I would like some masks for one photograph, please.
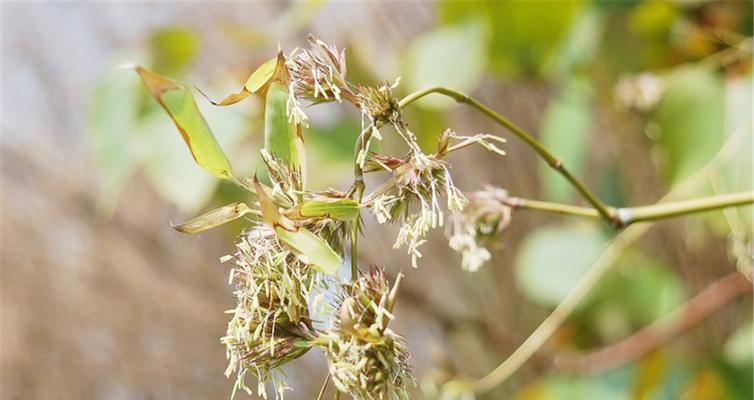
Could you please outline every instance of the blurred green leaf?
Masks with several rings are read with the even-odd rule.
[[[412,91],[436,85],[446,86],[461,91],[471,91],[479,84],[486,66],[486,34],[482,25],[473,21],[468,21],[462,24],[438,28],[416,39],[410,46],[405,56],[404,64],[405,76],[408,89]],[[438,96],[429,96],[416,103],[430,108],[439,109],[445,109],[455,103],[451,100]]]
[[[187,222],[171,226],[177,231],[190,234],[202,232],[238,219],[244,216],[252,211],[244,202],[237,202],[218,208],[214,209],[199,216]]]
[[[703,66],[695,65],[678,67],[664,79],[665,92],[653,118],[658,128],[658,146],[663,156],[664,175],[670,182],[677,182],[707,163],[712,156],[717,153],[725,138],[724,123],[724,91],[722,78],[714,69]]]
[[[142,67],[137,66],[136,69],[146,86],[154,97],[171,117],[198,164],[207,171],[219,178],[229,179],[232,175],[230,163],[211,131],[207,123],[198,108],[190,88],[154,73]]]
[[[560,46],[557,50],[555,56],[549,59],[543,68],[546,74],[557,79],[567,78],[571,73],[584,70],[592,61],[596,54],[600,44],[605,21],[603,14],[595,7],[591,7],[578,14]]]
[[[727,80],[725,84],[725,131],[728,137],[741,129],[745,130],[743,137],[737,152],[732,158],[729,166],[724,169],[723,173],[727,191],[740,191],[751,190],[754,183],[753,168],[752,163],[753,159],[751,149],[754,148],[752,129],[752,110],[754,106],[752,90],[752,74],[744,77]],[[742,212],[748,209],[743,209],[738,212]]]
[[[631,31],[641,36],[663,36],[669,34],[673,23],[678,13],[674,4],[670,2],[660,1],[644,1],[639,3],[631,11],[628,17],[628,26]]]
[[[526,236],[517,255],[515,262],[516,281],[519,287],[528,298],[543,305],[550,306],[557,305],[569,292],[597,258],[605,247],[606,239],[599,229],[593,225],[565,225],[558,226],[549,226],[538,229]]]
[[[551,374],[539,379],[516,394],[515,400],[582,400],[587,399],[614,400],[622,400],[626,398],[625,394],[630,391],[631,380],[633,376],[634,367],[629,366],[593,376],[587,375],[567,375]]]
[[[507,75],[528,72],[538,73],[557,47],[572,24],[574,18],[584,6],[585,1],[549,1],[545,2],[529,1],[501,2],[487,1],[451,1],[443,2],[441,9],[441,20],[446,23],[455,23],[477,19],[483,22],[491,35],[485,50],[488,54],[491,66],[501,73]]]
[[[115,68],[108,68],[105,73],[98,81],[93,94],[88,112],[88,129],[90,136],[90,151],[95,162],[100,190],[98,200],[100,209],[109,214],[113,211],[117,200],[127,179],[133,172],[138,164],[138,156],[134,151],[132,143],[132,134],[138,122],[137,107],[140,82],[134,75]]]
[[[176,26],[174,27],[167,27],[154,32],[150,39],[152,63],[154,70],[165,75],[177,75],[192,61],[196,54],[198,47],[197,38],[191,30],[185,27]]]
[[[685,299],[685,289],[680,279],[670,266],[660,260],[638,253],[630,253],[621,258],[613,272],[606,276],[600,288],[594,297],[600,306],[613,305],[613,310],[618,310],[627,317],[633,326],[637,328],[645,326],[664,316],[683,303]]]
[[[542,143],[563,161],[574,175],[579,176],[583,174],[586,162],[592,122],[592,106],[591,102],[592,92],[589,81],[582,77],[573,77],[565,81],[558,96],[553,100],[546,110],[540,131]],[[545,196],[550,200],[568,202],[575,192],[568,182],[559,174],[542,161],[539,165],[539,174]]]
[[[718,357],[713,357],[711,365],[711,369],[707,372],[707,376],[712,375],[715,381],[713,385],[707,384],[703,380],[696,385],[697,392],[703,395],[690,394],[688,398],[703,399],[748,400],[754,398],[754,365],[750,363],[738,365],[732,365]],[[709,391],[711,385],[714,391]]]

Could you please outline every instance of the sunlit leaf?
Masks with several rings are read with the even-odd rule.
[[[236,202],[231,204],[212,210],[193,219],[184,223],[171,226],[176,230],[185,233],[198,233],[224,224],[240,218],[252,211],[244,202]]]
[[[561,159],[573,174],[580,177],[584,170],[591,130],[592,119],[591,88],[589,83],[585,78],[573,77],[565,81],[558,96],[549,105],[545,113],[541,129],[541,139],[545,146]],[[539,166],[539,174],[545,195],[549,199],[559,201],[568,201],[575,193],[567,181],[559,174],[542,161]]]
[[[153,96],[168,113],[173,120],[190,150],[196,162],[203,168],[217,177],[227,179],[231,177],[231,167],[229,161],[217,142],[208,125],[198,108],[190,89],[181,84],[158,75],[142,67],[136,66],[136,70]]]
[[[404,76],[409,90],[416,90],[430,86],[441,85],[464,91],[473,90],[479,83],[486,66],[486,35],[483,25],[470,21],[462,24],[444,27],[431,31],[415,40],[408,50],[404,62],[406,72]],[[453,104],[453,101],[439,96],[430,96],[416,103],[435,109],[445,109]]]
[[[663,172],[668,180],[675,181],[682,179],[698,169],[717,153],[725,138],[724,125],[724,90],[722,77],[714,69],[702,66],[681,66],[664,79],[665,91],[653,118],[657,126],[658,144],[663,156]]]
[[[560,225],[540,228],[529,234],[524,240],[517,255],[515,262],[516,281],[519,287],[527,297],[544,305],[553,306],[558,304],[569,292],[597,258],[603,249],[606,242],[603,234],[593,225]]]
[[[355,200],[349,199],[315,199],[308,200],[301,204],[298,211],[302,217],[327,217],[342,220],[350,220],[359,215],[359,204]]]

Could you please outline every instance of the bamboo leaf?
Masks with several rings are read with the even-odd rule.
[[[191,234],[200,232],[222,225],[240,218],[252,211],[244,202],[236,202],[210,211],[182,224],[174,225],[170,225],[177,231]]]
[[[349,199],[314,199],[303,202],[300,206],[298,212],[303,217],[327,217],[346,221],[351,220],[359,215],[359,204],[355,200]]]
[[[265,104],[265,149],[277,159],[293,169],[300,169],[303,163],[303,141],[298,128],[295,123],[289,121],[287,110],[287,106],[289,98],[289,93],[288,86],[276,81],[271,82],[266,95]]]
[[[280,213],[277,206],[273,201],[265,187],[263,187],[255,175],[253,182],[254,187],[260,206],[263,220],[269,225],[273,227],[279,225],[283,225],[287,229],[295,229],[295,224]]]
[[[321,238],[305,228],[299,227],[297,230],[289,231],[278,225],[274,230],[278,236],[288,247],[292,249],[299,259],[306,264],[311,265],[322,272],[331,275],[335,275],[342,261],[340,256]]]
[[[259,201],[263,219],[266,223],[273,227],[279,239],[304,263],[310,265],[324,273],[334,275],[342,262],[341,258],[324,240],[305,228],[296,225],[288,218],[280,213],[277,207],[255,178],[254,183]]]
[[[220,178],[227,179],[231,178],[231,168],[230,163],[211,131],[206,121],[199,110],[190,89],[184,85],[161,76],[140,66],[135,66],[136,70],[153,96],[169,115],[175,124],[189,148],[197,164],[212,174]]]
[[[255,70],[251,74],[240,91],[229,95],[218,103],[210,100],[214,105],[223,106],[234,104],[240,102],[250,95],[259,91],[268,84],[275,72],[278,63],[279,55],[268,60]]]

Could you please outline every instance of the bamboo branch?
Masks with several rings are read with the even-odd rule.
[[[621,224],[614,209],[606,205],[595,195],[591,192],[581,180],[574,176],[561,160],[554,155],[540,142],[530,134],[484,104],[462,92],[439,86],[435,86],[416,91],[406,96],[399,103],[399,108],[402,108],[429,94],[436,93],[450,97],[460,103],[467,104],[503,126],[522,140],[538,154],[552,168],[565,177],[589,204],[599,213],[602,218],[615,224]]]
[[[620,218],[621,226],[627,226],[637,222],[651,221],[670,218],[683,215],[692,214],[725,208],[749,205],[754,203],[754,192],[738,192],[726,194],[674,202],[659,203],[647,206],[620,208],[616,209],[617,216]],[[504,204],[515,209],[523,209],[555,213],[597,219],[601,218],[600,214],[593,208],[575,206],[559,203],[533,200],[517,197],[507,197],[499,200]]]
[[[640,358],[653,349],[660,346],[704,320],[732,301],[743,295],[751,293],[753,288],[748,276],[741,272],[734,272],[718,280],[690,300],[661,319],[642,329],[625,339],[582,356],[560,356],[555,358],[554,363],[555,368],[584,373],[591,373],[613,368]]]

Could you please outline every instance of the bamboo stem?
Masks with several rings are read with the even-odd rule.
[[[593,194],[580,179],[574,176],[561,160],[549,151],[541,142],[509,120],[482,103],[464,93],[441,86],[433,86],[413,92],[399,101],[399,109],[404,107],[423,97],[433,93],[445,95],[461,103],[467,104],[503,126],[522,140],[530,147],[552,168],[562,175],[601,216],[602,218],[615,224],[619,224],[615,210],[609,207]]]
[[[683,215],[692,214],[708,211],[754,204],[754,192],[738,192],[701,198],[636,207],[618,208],[616,212],[622,227],[638,222],[650,221],[670,218]],[[514,208],[548,212],[597,219],[601,218],[600,214],[593,208],[573,206],[566,204],[534,200],[516,197],[501,199],[504,204]]]

